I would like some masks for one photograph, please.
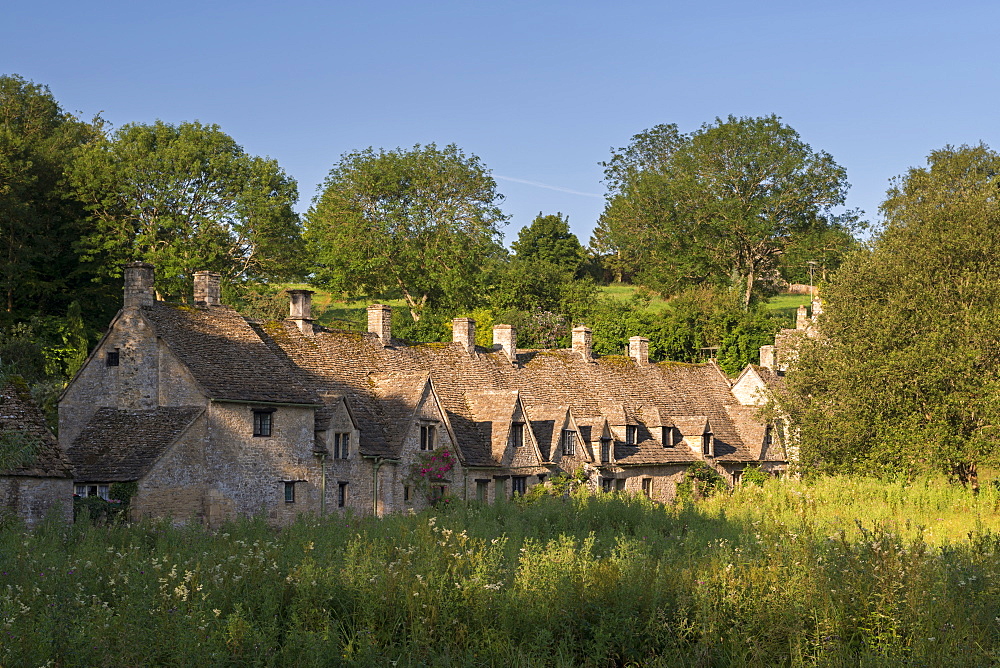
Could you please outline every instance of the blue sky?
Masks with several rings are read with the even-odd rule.
[[[1000,36],[1000,4],[991,2],[694,2],[285,2],[8,2],[0,38],[0,73],[15,73],[48,86],[64,108],[89,117],[98,112],[113,123],[198,120],[217,124],[252,154],[272,156],[300,183],[300,210],[305,210],[323,178],[342,153],[361,148],[455,143],[480,157],[494,173],[511,219],[507,242],[539,212],[564,212],[585,244],[603,207],[600,161],[645,128],[672,121],[688,132],[718,117],[778,114],[816,150],[825,150],[847,169],[851,188],[847,204],[874,219],[890,178],[922,163],[933,148],[983,141],[1000,149],[1000,69],[995,52]]]

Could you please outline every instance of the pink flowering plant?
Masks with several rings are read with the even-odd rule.
[[[427,499],[431,503],[435,505],[442,502],[446,503],[451,500],[441,491],[450,479],[448,475],[455,465],[457,457],[447,448],[440,448],[432,451],[419,453],[416,460],[411,464],[409,479],[414,485]]]

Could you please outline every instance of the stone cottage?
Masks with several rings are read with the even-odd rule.
[[[201,271],[195,275],[195,306],[172,305],[154,300],[152,266],[135,262],[125,269],[125,304],[60,401],[60,439],[76,469],[76,484],[95,486],[127,481],[138,483],[132,514],[195,520],[215,524],[235,516],[261,513],[280,523],[302,513],[383,513],[423,507],[444,498],[490,501],[521,493],[560,474],[580,475],[592,488],[648,495],[657,500],[670,500],[686,466],[704,460],[734,483],[746,465],[768,460],[777,451],[767,443],[767,430],[733,394],[730,382],[715,364],[649,363],[647,339],[633,336],[626,356],[595,357],[589,328],[574,328],[572,348],[557,350],[519,350],[512,326],[494,326],[492,348],[475,346],[475,321],[456,318],[451,344],[410,344],[392,337],[390,307],[369,306],[367,333],[319,328],[311,317],[311,291],[290,290],[290,316],[280,323],[248,320],[219,301],[219,275]]]
[[[72,519],[73,474],[71,465],[45,421],[41,411],[32,399],[26,385],[16,379],[0,387],[0,443],[5,459],[14,459],[6,469],[0,469],[0,513],[11,513],[31,528],[51,513],[66,521]]]

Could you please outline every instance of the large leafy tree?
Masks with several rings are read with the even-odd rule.
[[[776,269],[780,256],[796,237],[836,225],[854,226],[854,217],[833,218],[832,209],[843,204],[847,188],[845,171],[826,152],[815,152],[777,117],[739,118],[731,116],[706,125],[687,137],[677,133],[675,126],[659,126],[634,137],[629,147],[613,152],[611,161],[605,164],[609,199],[594,237],[605,253],[613,254],[622,267],[653,288],[671,294],[690,285],[706,283],[731,286],[741,290],[745,309],[763,281]]]
[[[74,297],[73,290],[88,281],[79,270],[73,244],[80,237],[85,213],[79,203],[73,199],[65,177],[65,172],[77,149],[98,136],[100,120],[86,124],[63,110],[46,87],[14,75],[0,77],[0,289],[2,293],[2,307],[10,320],[35,315],[60,314]]]
[[[530,263],[544,262],[554,265],[572,274],[576,273],[586,258],[585,252],[577,237],[569,229],[568,218],[559,213],[552,215],[544,215],[540,212],[530,225],[521,229],[517,240],[510,244],[517,260]]]
[[[339,290],[361,289],[377,295],[401,295],[409,305],[413,319],[418,321],[423,310],[429,307],[464,309],[473,308],[485,289],[484,270],[503,256],[500,227],[507,220],[498,205],[502,198],[491,175],[476,155],[466,155],[454,144],[439,148],[434,143],[405,150],[368,149],[344,154],[323,183],[307,215],[306,236],[316,262],[315,281]]]
[[[930,155],[927,167],[914,168],[893,183],[883,207],[887,223],[870,248],[856,253],[833,275],[824,293],[826,303],[819,340],[802,346],[796,368],[789,372],[786,408],[794,417],[800,434],[803,465],[824,470],[905,474],[928,469],[944,470],[963,481],[975,483],[979,465],[996,462],[1000,440],[1000,254],[1000,155],[981,145],[939,149]]]
[[[217,126],[192,122],[173,125],[158,121],[152,125],[130,124],[82,150],[71,171],[73,186],[91,213],[92,227],[80,245],[83,257],[98,262],[104,274],[117,277],[124,262],[143,259],[158,266],[158,290],[178,297],[188,294],[191,274],[199,270],[217,270],[228,283],[292,277],[298,273],[302,256],[299,220],[292,207],[297,199],[296,183],[273,160],[249,155]]]

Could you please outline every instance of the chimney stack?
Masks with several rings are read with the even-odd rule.
[[[471,355],[475,352],[475,320],[466,317],[454,318],[452,322],[453,336],[453,342],[459,343],[466,352]]]
[[[154,266],[144,262],[136,261],[124,265],[124,307],[151,306],[155,300],[154,287]]]
[[[388,348],[391,344],[391,307],[383,304],[374,304],[369,306],[367,310],[368,318],[368,331],[377,336],[382,346]]]
[[[629,338],[629,347],[628,345],[629,356],[636,361],[639,366],[643,366],[648,365],[649,361],[648,357],[649,345],[649,339],[639,336],[634,336]]]
[[[776,370],[776,347],[773,345],[760,346],[760,352],[759,366],[767,369]]]
[[[301,289],[287,290],[290,300],[290,311],[289,320],[295,323],[302,333],[307,336],[311,336],[314,334],[313,325],[313,319],[311,315],[311,298],[314,292],[310,290]]]
[[[516,354],[516,331],[512,325],[506,324],[498,324],[493,327],[493,339],[494,349],[504,353],[512,363],[516,364],[517,359]]]
[[[220,286],[221,278],[221,274],[215,272],[205,271],[198,271],[194,273],[194,301],[196,306],[221,306],[221,291]]]
[[[573,351],[579,353],[585,361],[592,361],[592,330],[588,327],[584,326],[580,326],[572,329],[572,347]]]
[[[804,330],[808,328],[809,322],[807,311],[808,311],[807,306],[802,305],[797,308],[796,323],[796,329],[800,330]]]

